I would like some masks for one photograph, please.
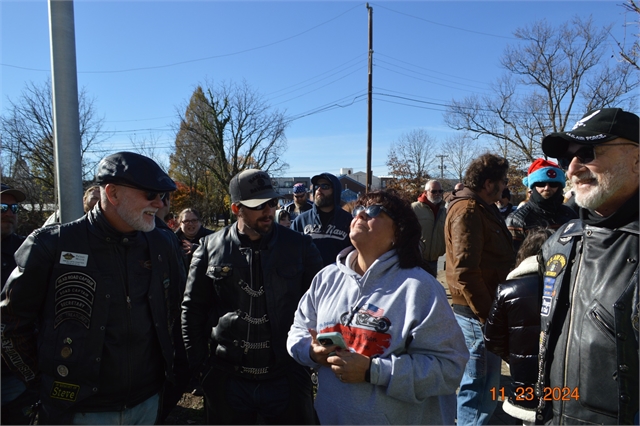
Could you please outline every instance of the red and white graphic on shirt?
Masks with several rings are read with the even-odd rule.
[[[389,319],[383,316],[385,309],[379,308],[372,304],[367,304],[360,308],[352,317],[348,311],[342,314],[340,324],[320,330],[321,333],[332,332],[337,332],[341,333],[348,348],[356,352],[370,357],[383,354],[386,349],[390,346],[391,334],[385,333],[389,328],[391,324]]]

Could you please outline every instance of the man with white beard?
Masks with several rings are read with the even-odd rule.
[[[422,250],[423,257],[430,268],[433,275],[437,275],[437,266],[438,258],[445,253],[444,224],[445,226],[446,208],[443,199],[443,191],[440,183],[436,180],[429,180],[425,186],[425,190],[411,206],[419,220],[422,232]]]
[[[547,135],[542,142],[542,149],[547,156],[557,158],[571,180],[580,218],[571,221],[560,228],[544,245],[541,258],[542,290],[539,379],[534,393],[540,398],[536,423],[551,420],[556,424],[636,424],[638,420],[639,397],[638,318],[639,197],[639,161],[638,150],[640,121],[637,115],[618,108],[605,108],[589,112],[568,131]],[[533,390],[525,389],[523,395],[534,394]]]
[[[29,388],[38,391],[41,403],[38,413],[38,424],[155,424],[165,381],[174,382],[174,344],[181,344],[179,324],[180,292],[186,278],[175,237],[169,231],[155,228],[155,214],[167,193],[176,189],[175,183],[152,159],[130,152],[120,152],[103,158],[97,167],[96,180],[100,187],[100,203],[80,219],[70,223],[45,227],[34,231],[15,253],[16,266],[0,296],[0,311],[2,323],[2,357]]]

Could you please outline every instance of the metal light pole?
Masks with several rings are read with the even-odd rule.
[[[79,110],[76,61],[74,19],[73,1],[48,0],[49,11],[52,79],[52,92],[54,132],[54,155],[56,174],[56,190],[58,197],[61,223],[70,222],[84,215],[82,201],[83,194],[81,162],[81,142],[79,126]]]

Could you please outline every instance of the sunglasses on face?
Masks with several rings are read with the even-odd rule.
[[[191,219],[189,220],[182,220],[181,223],[184,224],[195,224],[199,222],[199,219]]]
[[[561,186],[559,182],[536,182],[533,184],[535,187],[539,187],[541,188],[547,186],[551,187],[552,188],[558,188]]]
[[[167,192],[161,192],[147,191],[147,190],[128,185],[122,184],[118,184],[118,185],[136,189],[143,192],[145,196],[148,201],[153,201],[159,196],[160,196],[160,200],[164,201],[167,196]]]
[[[17,214],[18,210],[18,204],[8,204],[2,203],[1,206],[1,213],[3,213],[3,214],[9,211],[9,209],[15,214]]]
[[[429,190],[428,192],[432,193],[433,194],[440,194],[444,193],[444,190]]]
[[[294,195],[295,198],[304,198],[305,196],[305,194],[301,194],[297,195]]]
[[[321,184],[315,185],[315,190],[320,189],[324,190],[328,190],[332,188],[331,184],[323,183]]]
[[[562,169],[567,170],[574,157],[577,158],[580,164],[585,165],[590,163],[596,159],[595,146],[606,147],[628,145],[637,145],[636,143],[625,142],[621,143],[609,144],[611,143],[588,145],[580,145],[570,146],[567,150],[565,154],[557,158],[558,162]]]
[[[367,207],[361,205],[354,208],[351,215],[355,218],[363,211],[368,217],[373,218],[378,217],[381,212],[385,212],[392,220],[395,220],[393,215],[384,207],[381,205],[371,205]]]
[[[244,207],[250,210],[258,211],[262,210],[266,207],[273,208],[277,207],[278,203],[276,199],[272,199],[255,207],[251,207],[241,204]]]

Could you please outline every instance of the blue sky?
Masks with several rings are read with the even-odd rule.
[[[112,136],[92,153],[96,156],[131,148],[131,139],[154,141],[157,152],[169,153],[174,144],[175,127],[196,85],[206,82],[240,82],[244,80],[263,95],[268,103],[295,119],[287,129],[288,148],[284,158],[289,164],[288,176],[308,176],[325,171],[337,174],[341,167],[366,170],[368,13],[364,1],[104,1],[76,0],[74,4],[78,83],[94,99],[97,113],[105,119],[104,128]],[[513,31],[543,18],[555,26],[576,16],[592,16],[599,25],[613,24],[612,34],[620,41],[624,38],[625,13],[620,0],[604,1],[493,1],[454,1],[368,2],[373,7],[374,37],[372,164],[374,175],[387,175],[386,161],[390,144],[403,134],[422,127],[442,143],[453,132],[442,122],[446,103],[473,94],[490,93],[490,84],[504,72],[499,61],[506,44],[517,45]],[[0,51],[1,113],[6,114],[7,98],[16,101],[28,81],[40,85],[50,77],[48,8],[46,0],[0,0],[1,47]],[[637,28],[627,28],[627,37],[637,32]],[[610,39],[612,55],[615,51],[614,39]]]

